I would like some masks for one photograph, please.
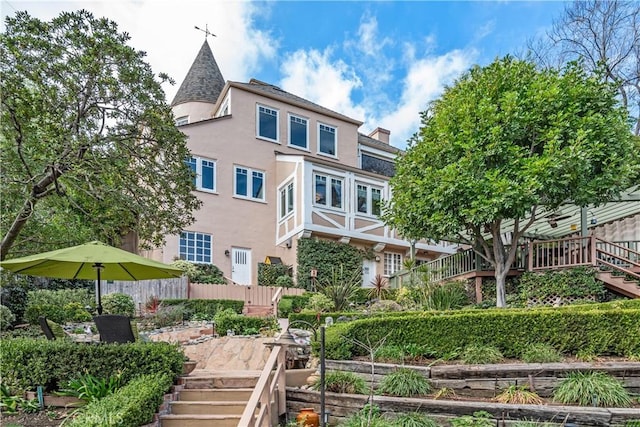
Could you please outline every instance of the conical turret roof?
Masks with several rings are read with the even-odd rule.
[[[171,104],[173,106],[183,103],[190,102],[205,102],[215,104],[224,86],[225,81],[216,62],[207,40],[205,40],[200,50],[180,87],[175,96]]]

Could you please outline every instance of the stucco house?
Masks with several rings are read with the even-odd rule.
[[[389,144],[390,131],[379,128],[367,135],[358,132],[362,122],[326,108],[267,83],[252,79],[247,83],[224,80],[206,39],[172,102],[176,123],[187,136],[192,157],[187,161],[197,175],[195,182],[197,194],[204,204],[195,215],[197,221],[179,235],[167,237],[165,246],[154,251],[152,256],[167,263],[179,258],[200,263],[213,263],[221,269],[226,277],[239,284],[257,284],[258,263],[264,262],[267,256],[280,258],[283,263],[296,267],[296,253],[299,239],[313,237],[338,241],[373,251],[375,256],[363,264],[363,285],[367,286],[376,274],[388,276],[401,269],[403,260],[409,253],[412,245],[379,220],[382,201],[390,198],[389,178],[394,174],[394,160],[399,150]],[[418,260],[426,261],[455,251],[456,246],[444,243],[417,242],[414,249]]]

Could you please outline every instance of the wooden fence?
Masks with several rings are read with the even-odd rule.
[[[189,298],[194,299],[223,299],[240,300],[244,301],[246,305],[267,306],[271,306],[272,300],[278,289],[282,289],[282,295],[301,295],[305,289],[295,288],[284,288],[265,286],[248,286],[231,284],[225,285],[197,284],[190,284],[189,289]]]
[[[285,288],[262,286],[248,286],[231,284],[225,285],[199,284],[189,283],[186,276],[178,279],[145,280],[136,282],[126,281],[109,281],[102,284],[102,295],[116,292],[131,295],[137,308],[145,305],[151,298],[166,299],[218,299],[241,300],[247,305],[272,306],[272,300],[278,289],[282,289],[282,295],[301,295],[305,289],[295,288]]]

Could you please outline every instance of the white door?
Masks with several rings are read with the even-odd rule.
[[[374,260],[368,260],[366,258],[363,262],[362,283],[362,287],[372,287],[371,281],[372,282],[376,274],[376,264]]]
[[[232,281],[238,284],[247,285],[251,285],[251,251],[248,249],[232,248]]]

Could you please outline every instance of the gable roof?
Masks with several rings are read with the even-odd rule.
[[[327,108],[323,107],[308,100],[287,92],[276,86],[252,78],[249,83],[235,82],[229,82],[231,86],[237,87],[245,90],[290,104],[296,105],[328,116],[360,126],[362,122],[336,112]]]
[[[191,67],[176,94],[171,104],[172,107],[179,104],[189,102],[203,102],[215,104],[225,84],[225,81],[219,69],[207,40],[205,40]]]
[[[361,144],[385,151],[394,154],[398,154],[404,151],[387,143],[383,142],[361,133],[358,133],[358,142]]]

